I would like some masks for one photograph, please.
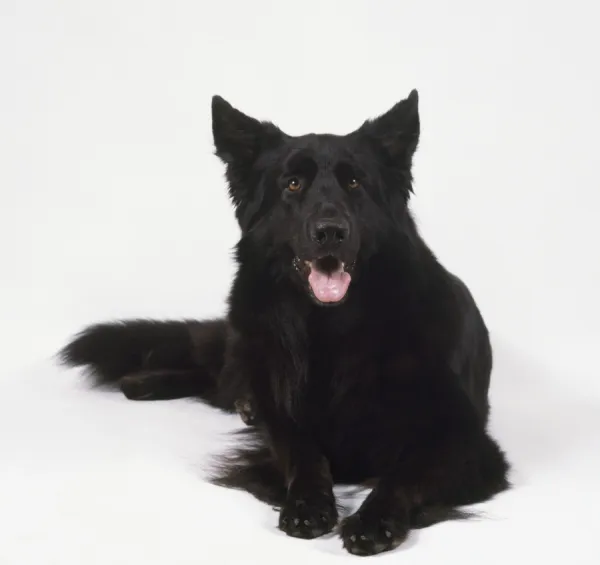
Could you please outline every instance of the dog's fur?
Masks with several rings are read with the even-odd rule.
[[[252,426],[244,429],[246,443],[224,461],[215,483],[249,491],[260,499],[280,507],[279,527],[291,536],[312,538],[332,530],[339,520],[332,485],[374,481],[375,487],[357,512],[339,525],[344,545],[352,554],[366,555],[392,549],[405,539],[410,529],[469,515],[457,507],[484,501],[508,487],[509,466],[501,449],[486,431],[492,354],[487,328],[467,287],[439,263],[419,234],[408,207],[412,186],[411,166],[420,131],[417,92],[413,92],[386,113],[345,136],[324,135],[288,136],[271,123],[258,121],[238,111],[220,97],[212,98],[213,132],[217,155],[225,163],[229,189],[241,230],[237,251],[238,270],[230,292],[228,313],[225,319],[208,321],[129,321],[100,324],[87,328],[61,351],[62,360],[72,366],[86,366],[97,384],[118,384],[131,399],[164,399],[196,395],[219,408],[232,411],[237,407]]]

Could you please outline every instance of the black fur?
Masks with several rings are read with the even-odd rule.
[[[501,449],[487,432],[492,353],[487,329],[468,287],[439,263],[419,234],[408,207],[412,186],[411,164],[419,139],[418,97],[415,91],[385,114],[345,136],[324,135],[288,136],[274,125],[247,117],[218,96],[213,99],[213,131],[217,155],[225,163],[230,193],[242,233],[236,251],[238,270],[231,289],[227,316],[224,320],[155,322],[142,320],[100,324],[86,329],[60,352],[65,364],[87,367],[96,384],[117,384],[130,399],[156,399],[197,396],[221,409],[240,412],[250,426],[243,430],[239,449],[222,460],[216,483],[246,490],[281,509],[279,527],[292,536],[311,538],[332,530],[338,522],[338,511],[332,488],[335,483],[374,483],[374,488],[358,512],[339,524],[344,546],[353,554],[366,555],[388,550],[402,543],[410,529],[469,515],[458,507],[486,500],[508,487],[509,466]]]

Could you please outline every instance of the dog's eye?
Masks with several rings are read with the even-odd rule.
[[[349,189],[353,190],[357,189],[360,185],[359,181],[355,178],[351,178],[348,183],[347,185]]]
[[[287,189],[292,192],[297,191],[301,188],[301,184],[299,179],[296,177],[292,177],[288,182]]]

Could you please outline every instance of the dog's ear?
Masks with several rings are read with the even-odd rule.
[[[217,156],[227,165],[240,166],[251,166],[254,162],[260,151],[265,149],[281,140],[283,136],[283,132],[269,122],[262,122],[246,115],[234,107],[221,97],[215,95],[212,99],[212,126],[214,143]]]
[[[412,158],[418,146],[420,127],[418,104],[418,90],[412,90],[407,98],[399,102],[384,114],[372,120],[367,120],[359,130],[361,134],[371,138],[397,165],[410,167],[412,163]]]

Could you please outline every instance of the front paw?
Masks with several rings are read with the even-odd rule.
[[[360,511],[343,520],[341,527],[341,535],[343,544],[347,551],[355,555],[364,556],[372,555],[391,550],[400,545],[406,538],[408,534],[408,523],[390,518],[384,518],[380,515],[369,513],[361,515]]]
[[[294,495],[290,493],[281,511],[279,519],[279,528],[289,536],[307,539],[319,537],[331,531],[336,526],[338,515],[333,493],[314,496]]]

